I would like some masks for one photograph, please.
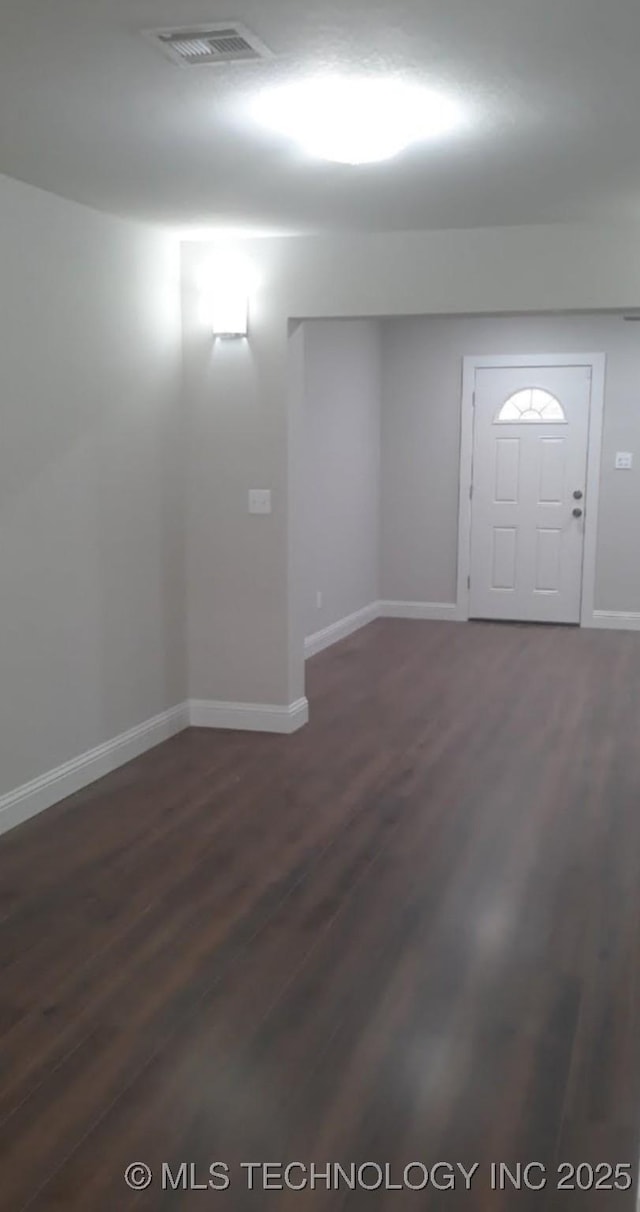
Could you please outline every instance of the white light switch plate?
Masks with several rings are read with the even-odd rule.
[[[265,489],[253,489],[249,491],[249,513],[254,514],[271,514],[271,490]]]
[[[633,454],[630,452],[616,452],[615,467],[618,470],[630,470],[633,466]]]

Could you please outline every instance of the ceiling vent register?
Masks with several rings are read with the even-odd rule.
[[[144,33],[172,62],[184,67],[214,66],[232,62],[247,62],[272,58],[271,53],[265,45],[245,27],[235,23],[225,22],[197,26],[148,30]]]

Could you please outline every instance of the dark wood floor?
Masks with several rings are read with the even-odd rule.
[[[312,725],[290,738],[190,730],[1,839],[0,1207],[106,1212],[207,1206],[206,1191],[161,1191],[161,1163],[193,1162],[198,1184],[214,1160],[229,1164],[231,1188],[208,1199],[229,1210],[315,1208],[527,1209],[634,1208],[640,1135],[640,635],[555,628],[380,621],[308,663]],[[410,1161],[481,1164],[469,1191],[437,1192],[338,1190],[249,1192],[241,1162],[389,1163],[392,1184]],[[555,1168],[564,1162],[630,1164],[631,1192],[558,1193]],[[543,1162],[550,1176],[543,1192],[491,1191],[489,1164]],[[127,1164],[147,1162],[156,1174],[151,1189],[135,1194],[123,1182]]]

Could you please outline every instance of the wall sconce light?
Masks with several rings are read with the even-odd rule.
[[[246,338],[248,334],[249,298],[252,281],[251,268],[246,259],[239,254],[229,251],[218,251],[212,257],[207,266],[206,278],[203,284],[203,307],[206,317],[206,322],[211,324],[214,337],[225,339]]]
[[[213,335],[225,339],[241,338],[248,336],[248,298],[243,292],[233,291],[215,300],[213,307]]]

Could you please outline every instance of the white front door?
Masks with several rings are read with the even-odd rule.
[[[580,622],[587,458],[591,391],[591,368],[586,366],[523,366],[477,368],[475,388],[471,519],[470,616],[477,618],[563,623]]]

